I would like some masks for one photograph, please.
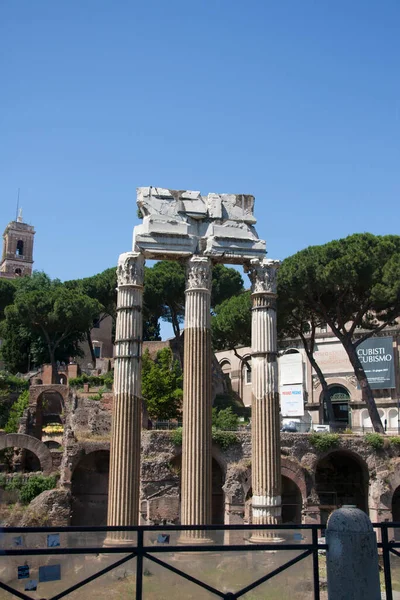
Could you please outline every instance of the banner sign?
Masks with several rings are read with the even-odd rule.
[[[304,404],[303,389],[302,385],[286,385],[280,387],[281,411],[281,417],[287,417],[304,416]]]
[[[357,354],[363,367],[370,385],[372,389],[390,389],[395,388],[395,371],[394,364],[393,341],[393,337],[385,337],[383,338],[369,338],[357,347]]]

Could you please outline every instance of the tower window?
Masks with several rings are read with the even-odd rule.
[[[22,274],[22,272],[20,268],[16,268],[18,269],[15,269],[15,273],[17,276],[21,276]]]
[[[17,244],[16,253],[17,256],[23,256],[24,252],[24,243],[22,240],[18,240]]]

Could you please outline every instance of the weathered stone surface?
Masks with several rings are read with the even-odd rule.
[[[71,497],[69,492],[63,489],[56,489],[43,492],[33,500],[28,507],[21,521],[21,526],[25,527],[42,526],[68,526],[70,523]]]
[[[328,545],[327,556],[328,600],[379,600],[381,597],[379,573],[377,543],[376,536],[369,518],[364,512],[356,508],[343,508],[333,512],[329,519],[326,532],[326,541]]]
[[[150,258],[189,256],[200,252],[204,256],[209,256],[217,260],[222,257],[226,263],[241,263],[245,260],[265,256],[265,242],[259,239],[253,226],[256,222],[254,215],[254,197],[250,195],[218,194],[213,193],[202,197],[199,191],[182,191],[151,187],[145,187],[137,189],[137,203],[144,217],[142,224],[134,229],[134,248]]]

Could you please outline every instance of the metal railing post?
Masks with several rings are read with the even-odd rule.
[[[136,577],[136,600],[142,600],[143,578],[143,530],[139,529],[137,533],[137,554]]]
[[[312,533],[313,555],[313,569],[314,591],[314,600],[320,600],[320,595],[319,572],[319,566],[318,543],[318,530],[313,528]]]
[[[391,573],[390,554],[388,536],[388,529],[385,523],[381,523],[382,545],[383,556],[384,570],[385,586],[386,596],[386,600],[393,600],[392,585]]]

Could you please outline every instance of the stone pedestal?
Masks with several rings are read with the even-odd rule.
[[[181,525],[204,525],[211,524],[212,516],[212,436],[211,355],[210,307],[211,285],[211,264],[208,258],[193,257],[188,261],[187,270],[185,315],[184,366],[183,427],[181,504]],[[181,536],[182,541],[194,540],[198,543],[207,539],[203,532],[188,532]]]
[[[246,269],[252,282],[252,358],[251,362],[252,374],[252,505],[253,524],[275,525],[281,522],[281,472],[280,449],[280,413],[278,383],[276,307],[276,280],[279,261],[266,260],[252,260]],[[258,532],[251,540],[255,541],[259,538],[265,541],[265,534]]]
[[[108,526],[133,526],[138,524],[139,511],[140,460],[142,411],[141,404],[141,366],[142,344],[142,310],[144,267],[144,257],[140,254],[131,252],[120,255],[117,269],[118,283],[117,317],[116,328],[114,372],[114,398],[112,422],[108,508]],[[135,537],[128,533],[117,532],[109,535],[106,541],[113,544],[126,542]]]
[[[369,518],[364,512],[356,508],[343,508],[333,512],[330,517],[326,528],[327,561],[328,600],[379,600],[381,596],[378,553],[376,536]]]

